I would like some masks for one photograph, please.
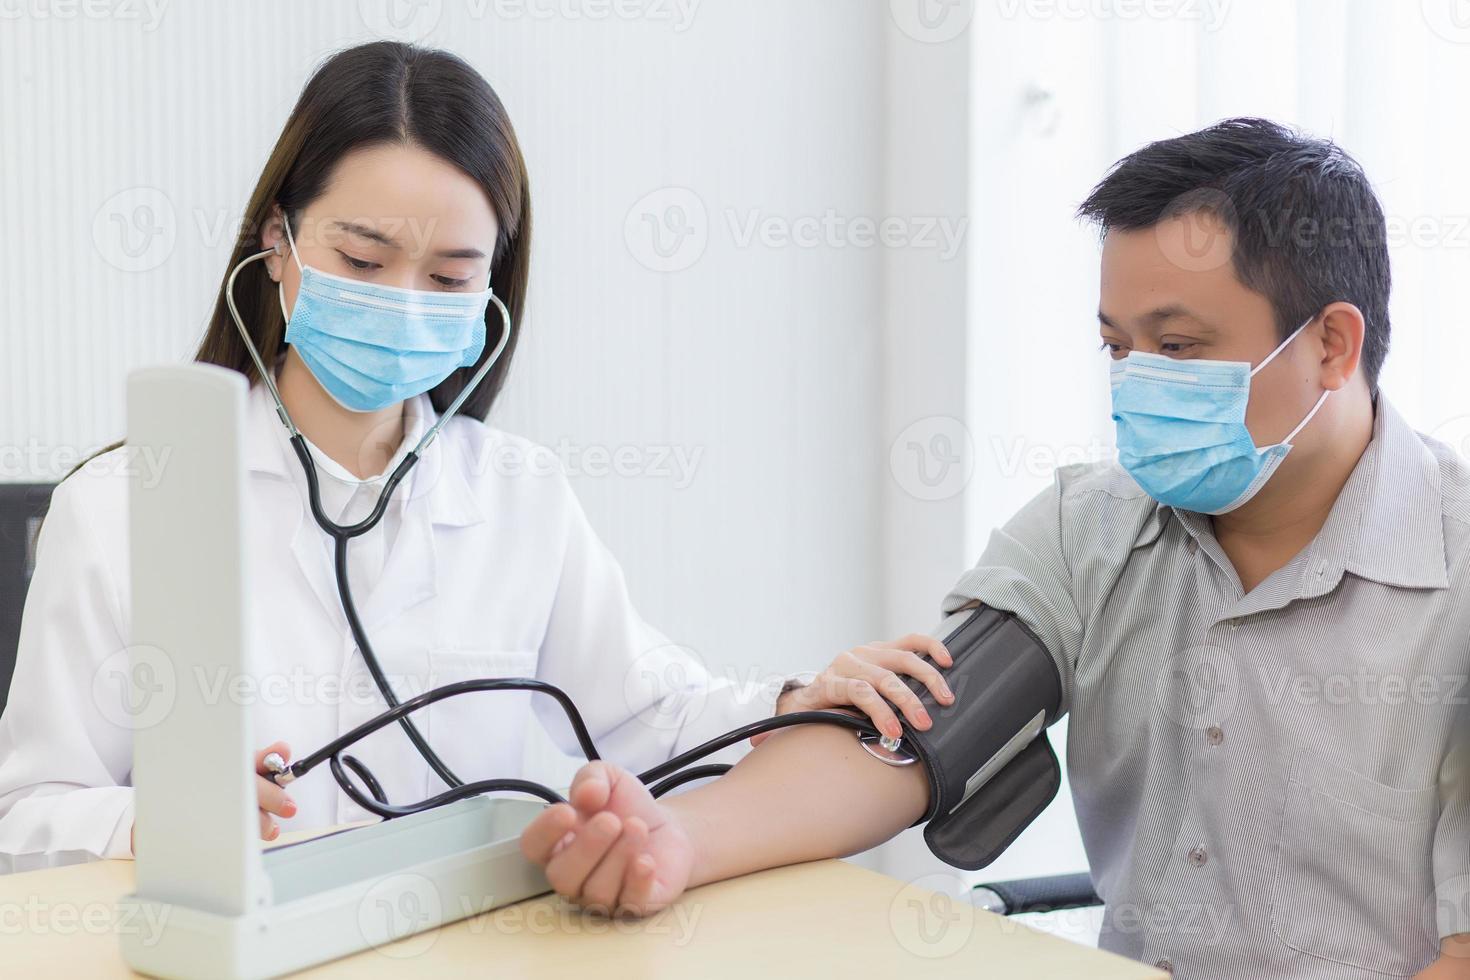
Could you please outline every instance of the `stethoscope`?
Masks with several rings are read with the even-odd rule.
[[[357,610],[348,579],[347,546],[350,541],[371,531],[381,520],[396,488],[502,355],[513,329],[508,309],[492,291],[489,297],[502,316],[502,332],[493,351],[441,416],[389,475],[371,512],[359,522],[345,526],[332,520],[323,508],[315,463],[304,436],[296,427],[232,298],[235,281],[246,265],[280,253],[269,248],[240,261],[227,276],[224,300],[285,428],[306,478],[309,508],[316,523],[334,542],[334,566],[338,595],[352,636],[388,710],[289,765],[275,752],[263,760],[277,785],[286,785],[327,761],[333,776],[345,794],[364,809],[388,820],[490,792],[520,792],[554,803],[567,802],[557,791],[531,780],[500,778],[464,782],[438,757],[410,716],[418,709],[460,694],[494,690],[519,690],[547,694],[561,706],[587,761],[602,758],[570,696],[554,685],[531,678],[483,678],[448,684],[401,702],[388,683]],[[852,729],[866,743],[889,743],[868,718],[837,711],[820,710],[795,712],[751,723],[710,740],[638,775],[655,798],[684,783],[725,773],[731,766],[720,764],[690,766],[693,762],[758,734],[800,724],[825,723]],[[364,763],[344,751],[360,740],[396,721],[419,753],[449,789],[410,806],[390,804],[379,782]],[[361,780],[366,792],[352,781],[354,775]]]

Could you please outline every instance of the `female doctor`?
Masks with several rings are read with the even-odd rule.
[[[500,347],[498,360],[399,485],[379,525],[348,547],[348,577],[386,682],[400,700],[453,681],[492,676],[534,676],[569,693],[603,755],[635,771],[772,712],[855,704],[892,735],[898,722],[879,690],[919,726],[928,720],[897,674],[916,675],[939,694],[944,685],[927,656],[948,667],[942,645],[920,636],[849,650],[807,686],[773,689],[712,680],[696,661],[645,625],[632,607],[619,565],[594,533],[562,474],[537,447],[483,423],[509,370],[527,289],[531,222],[527,172],[506,111],[487,83],[461,59],[443,52],[381,41],[347,50],[325,61],[306,86],[257,182],[231,263],[238,327],[222,290],[196,359],[240,371],[250,379],[246,448],[253,681],[241,687],[217,677],[174,677],[174,684],[204,684],[210,696],[248,698],[254,730],[276,740],[256,754],[262,838],[367,817],[322,771],[282,789],[263,777],[267,752],[311,751],[386,708],[354,640],[335,586],[332,543],[308,511],[306,476],[242,332],[246,331],[308,446],[326,514],[343,524],[370,513],[388,475]],[[131,729],[140,720],[116,703],[130,635],[125,448],[101,453],[58,485],[40,535],[8,707],[0,721],[0,872],[132,853]],[[578,746],[555,702],[524,692],[480,692],[435,703],[412,718],[423,738],[460,779],[519,776],[532,707],[565,752]],[[446,788],[402,728],[389,725],[354,748],[392,803],[415,803]]]

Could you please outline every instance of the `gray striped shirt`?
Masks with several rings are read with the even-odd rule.
[[[1372,440],[1311,546],[1247,594],[1212,533],[1210,518],[1156,504],[1115,464],[1071,466],[993,536],[977,565],[964,575],[943,604],[948,615],[974,599],[1017,614],[1045,641],[1062,670],[1069,721],[1068,774],[1094,882],[1106,906],[1101,946],[1192,978],[1359,978],[1411,975],[1436,957],[1441,936],[1470,931],[1470,812],[1453,735],[1466,700],[1470,652],[1470,466],[1445,446],[1415,433],[1380,395]]]

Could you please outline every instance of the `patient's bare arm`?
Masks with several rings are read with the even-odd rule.
[[[923,766],[894,767],[880,762],[863,750],[850,731],[820,724],[782,731],[769,738],[719,780],[663,801],[654,801],[636,777],[605,762],[591,763],[579,771],[570,793],[571,804],[550,807],[522,834],[522,848],[527,857],[545,867],[550,884],[562,895],[587,906],[631,914],[648,914],[674,901],[686,888],[771,867],[851,854],[885,841],[917,820],[927,810],[929,789]]]

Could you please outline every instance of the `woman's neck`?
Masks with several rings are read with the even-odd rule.
[[[383,473],[401,444],[405,433],[404,404],[399,403],[376,412],[362,413],[346,410],[322,388],[293,347],[289,347],[276,381],[280,396],[297,427],[312,444],[359,479],[367,479]]]

